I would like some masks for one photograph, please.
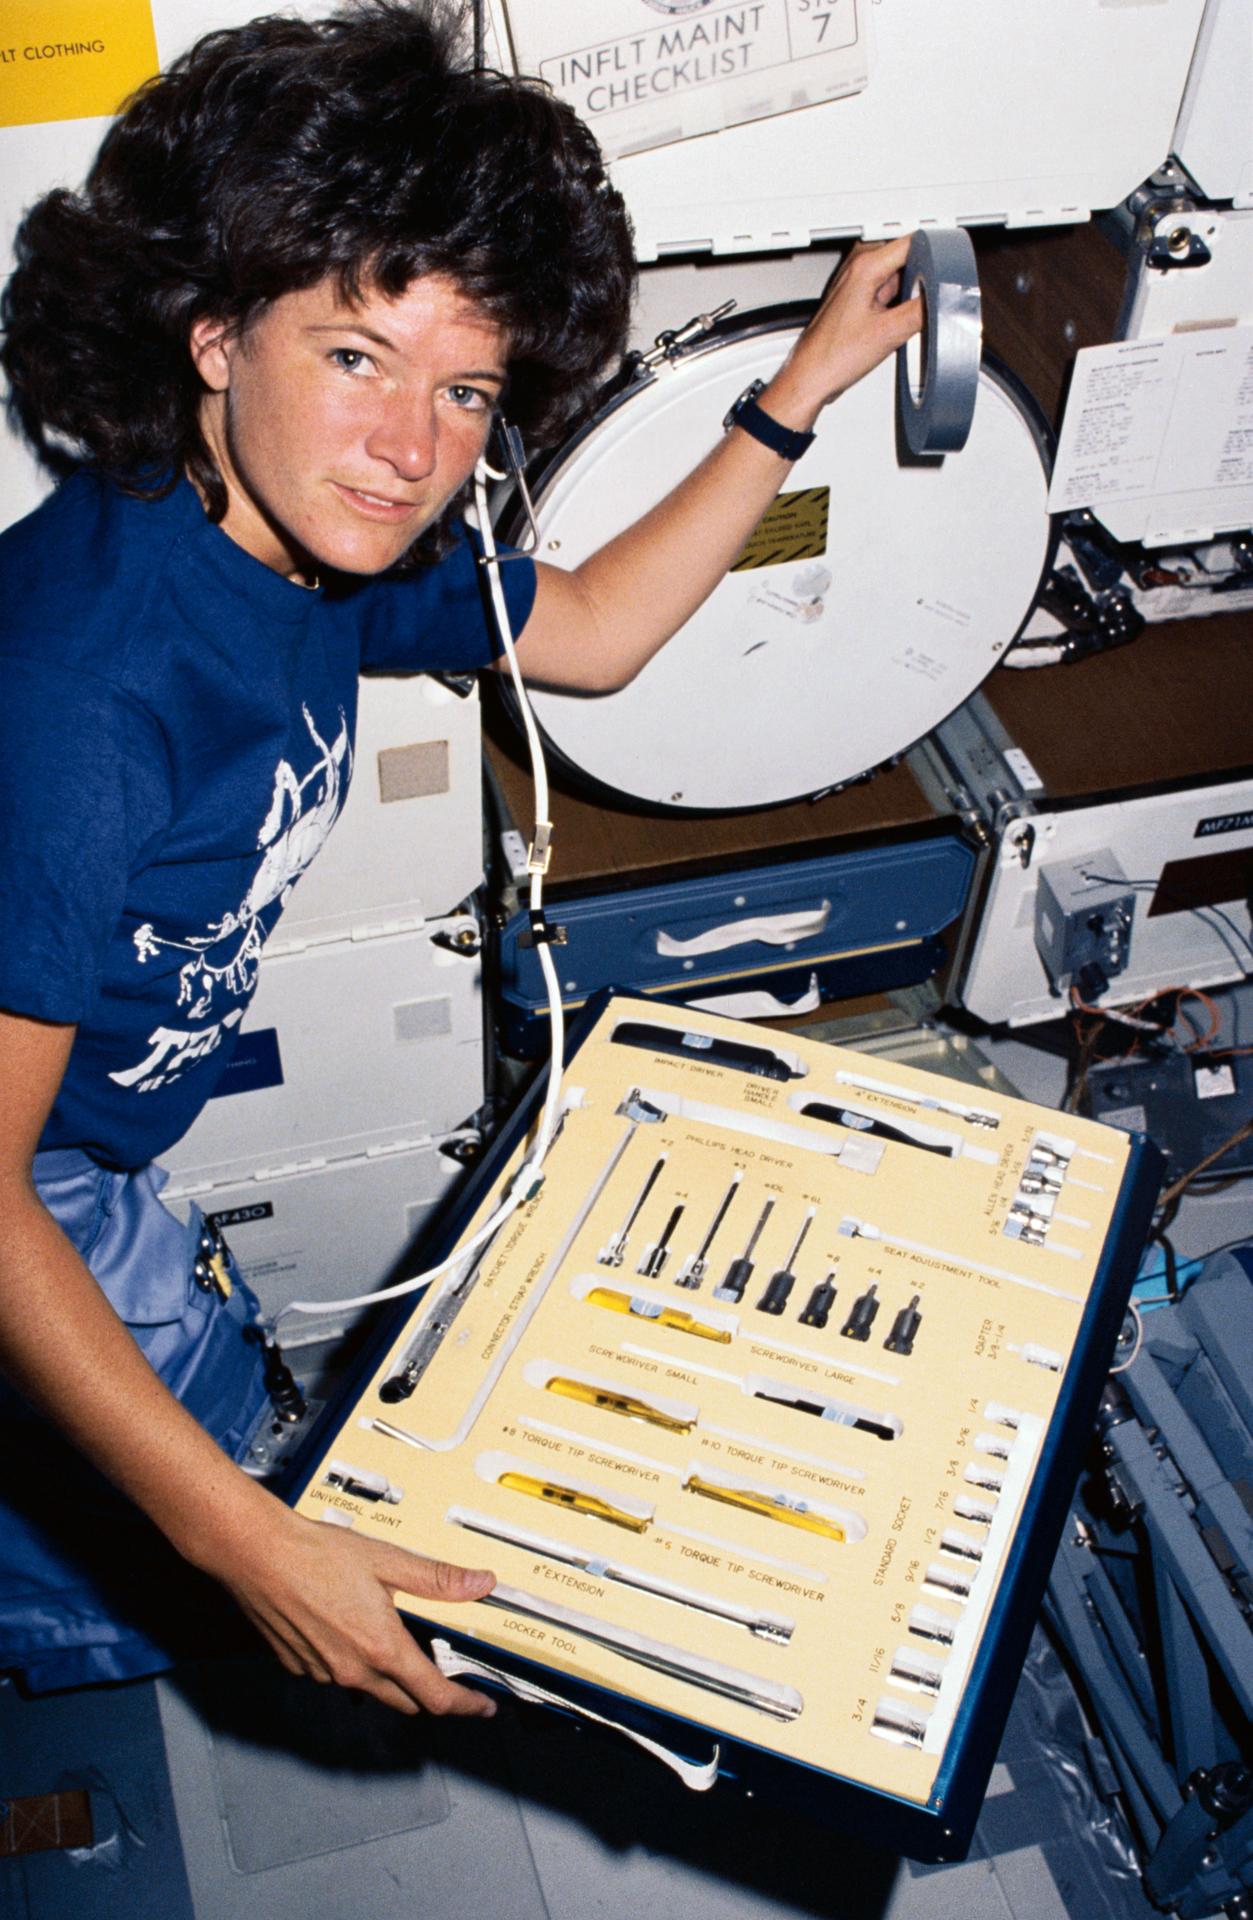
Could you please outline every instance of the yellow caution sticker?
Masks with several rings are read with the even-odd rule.
[[[150,0],[5,0],[0,12],[0,125],[9,126],[113,115],[125,99],[159,67]]]
[[[784,492],[777,497],[745,544],[731,571],[737,572],[820,557],[825,554],[827,546],[830,497],[830,487],[821,486]]]

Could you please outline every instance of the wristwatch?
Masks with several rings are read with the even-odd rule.
[[[764,390],[766,382],[760,378],[753,381],[732,405],[723,422],[724,431],[730,431],[733,426],[738,426],[763,445],[787,461],[798,461],[814,442],[815,432],[789,429],[775,420],[758,405],[756,396]]]

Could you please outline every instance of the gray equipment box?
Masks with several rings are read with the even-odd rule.
[[[1189,620],[1146,631],[1131,645],[1072,664],[1015,672],[1000,667],[973,699],[935,730],[910,761],[935,805],[956,808],[983,853],[948,983],[948,997],[988,1024],[1029,1025],[1067,1012],[1070,968],[1061,945],[1037,936],[1040,884],[1057,902],[1067,867],[1126,881],[1100,898],[1133,902],[1129,946],[1109,997],[1128,1004],[1181,982],[1203,986],[1243,978],[1253,962],[1249,900],[1253,874],[1253,662],[1248,614],[1217,621]]]

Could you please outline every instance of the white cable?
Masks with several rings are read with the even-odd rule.
[[[564,1066],[565,1024],[559,984],[547,941],[540,939],[535,945],[549,1001],[551,1039],[548,1089],[531,1153],[515,1176],[501,1204],[470,1240],[456,1247],[442,1262],[404,1281],[369,1293],[335,1301],[291,1301],[281,1308],[270,1325],[273,1334],[286,1313],[329,1314],[370,1306],[404,1296],[425,1286],[482,1246],[535,1191],[557,1124]],[[530,881],[528,904],[532,917],[542,914],[543,879],[548,862],[551,833],[548,778],[539,735],[518,663],[486,493],[486,479],[492,471],[483,460],[474,472],[474,500],[486,565],[493,612],[518,700],[530,756],[535,795],[535,828],[529,863]]]
[[[1134,1362],[1138,1356],[1143,1342],[1144,1328],[1142,1316],[1137,1302],[1133,1299],[1128,1301],[1128,1312],[1133,1319],[1136,1331],[1132,1351],[1125,1359],[1110,1368],[1111,1375],[1127,1370]]]
[[[1066,651],[1062,644],[1018,642],[1007,651],[1000,664],[1004,667],[1022,670],[1028,670],[1061,663],[1066,659]]]

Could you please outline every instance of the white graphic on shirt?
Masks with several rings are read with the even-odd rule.
[[[177,1004],[192,1021],[210,1013],[216,993],[244,1000],[252,995],[268,930],[259,917],[274,902],[285,903],[297,879],[322,847],[340,812],[351,773],[352,759],[348,723],[341,707],[339,733],[331,744],[323,739],[307,706],[301,712],[319,757],[301,779],[285,758],[276,767],[273,796],[255,843],[264,854],[240,907],[185,942],[159,937],[150,922],[138,927],[133,937],[138,965],[155,958],[164,950],[180,950],[192,956],[179,970]],[[147,1037],[153,1051],[144,1061],[108,1076],[117,1084],[151,1092],[179,1076],[186,1066],[217,1048],[223,1030],[239,1023],[245,1009],[236,1007],[213,1026],[193,1030],[159,1026]]]
[[[151,1091],[173,1078],[183,1067],[215,1050],[220,1042],[223,1031],[237,1026],[243,1017],[243,1008],[236,1008],[227,1014],[221,1022],[200,1030],[182,1030],[158,1026],[148,1038],[153,1050],[147,1058],[134,1068],[111,1073],[109,1077],[119,1085],[138,1088],[140,1092]],[[157,1072],[163,1065],[169,1070]]]

